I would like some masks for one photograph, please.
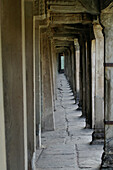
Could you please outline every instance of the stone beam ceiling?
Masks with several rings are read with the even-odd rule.
[[[63,51],[65,46],[65,48],[70,46],[74,41],[75,38],[85,37],[84,35],[90,34],[91,26],[92,28],[92,23],[95,18],[96,21],[98,14],[99,16],[99,11],[98,0],[45,0],[35,0],[34,6],[35,6],[34,10],[35,8],[36,17],[39,22],[41,26],[40,28],[44,26],[48,31],[47,36],[53,39],[55,46],[57,49],[57,51]]]
[[[62,53],[66,51],[67,50],[69,50],[69,47],[56,47],[56,52],[58,53]]]
[[[65,13],[86,13],[95,14],[99,14],[99,11],[98,0],[48,0],[47,3],[48,6],[47,6],[50,12],[51,12],[60,13],[58,12]]]
[[[89,28],[87,25],[87,28],[82,27],[82,28],[71,27],[61,26],[63,27],[59,26],[61,27],[55,27],[51,29],[53,33],[54,36],[59,35],[63,36],[61,35],[66,34],[70,34],[68,35],[75,34],[79,34],[77,35],[81,34],[84,34],[85,32],[85,34],[90,30],[91,26]]]
[[[73,41],[61,41],[58,40],[54,41],[56,46],[69,46],[75,44],[72,42],[74,42],[74,38]]]
[[[66,41],[72,41],[73,43],[74,39],[73,38],[67,37],[53,37],[53,40]]]
[[[93,19],[93,16],[89,14],[80,14],[82,13],[78,14],[69,13],[71,14],[54,13],[51,13],[49,19],[49,23],[52,24],[80,24],[78,23],[83,24],[88,24],[92,23]]]

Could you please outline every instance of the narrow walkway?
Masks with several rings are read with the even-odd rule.
[[[102,151],[103,146],[94,145],[90,145],[91,139],[92,130],[88,129],[84,129],[85,125],[85,120],[84,118],[80,118],[81,114],[81,111],[77,111],[77,106],[75,103],[73,94],[67,81],[64,75],[60,74],[58,80],[58,97],[56,105],[55,120],[55,131],[47,132],[43,133],[42,136],[42,143],[44,147],[43,151],[42,152],[36,162],[36,170],[77,170],[81,169],[86,170],[95,170],[99,169],[99,166],[101,161]]]

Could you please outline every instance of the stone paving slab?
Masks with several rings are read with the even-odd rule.
[[[90,143],[92,139],[92,134],[93,130],[89,129],[85,129],[85,119],[81,117],[82,112],[77,110],[78,106],[75,103],[73,94],[66,79],[63,75],[59,75],[58,84],[58,92],[56,104],[55,121],[55,131],[47,132],[42,133],[42,145],[44,145],[44,148],[40,155],[40,157],[37,153],[36,162],[36,170],[90,170],[99,170],[99,168],[101,161],[101,157],[103,150],[103,146],[101,145],[90,145]]]

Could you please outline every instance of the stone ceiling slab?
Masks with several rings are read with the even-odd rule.
[[[93,17],[89,14],[65,14],[55,13],[51,13],[50,16],[51,16],[50,19],[50,23],[53,24],[80,24],[78,23],[84,24],[88,24],[92,23],[93,19]]]
[[[60,11],[62,13],[85,13],[83,12],[88,13],[95,14],[99,14],[99,9],[98,0],[55,0],[57,1],[53,0],[48,0],[47,2],[48,6],[51,11],[59,12]]]

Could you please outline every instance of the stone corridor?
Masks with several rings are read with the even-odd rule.
[[[54,169],[58,170],[62,169],[63,170],[76,170],[80,169],[87,170],[98,170],[101,163],[101,158],[103,150],[103,146],[101,145],[90,145],[90,143],[92,139],[92,134],[93,130],[89,129],[85,129],[85,119],[81,117],[82,112],[78,110],[77,109],[78,105],[75,102],[73,94],[68,82],[67,81],[63,73],[58,76],[57,101],[56,100],[55,122],[55,131],[51,131],[42,133],[42,143],[43,149],[41,150],[37,150],[36,166],[36,170],[54,170]]]

